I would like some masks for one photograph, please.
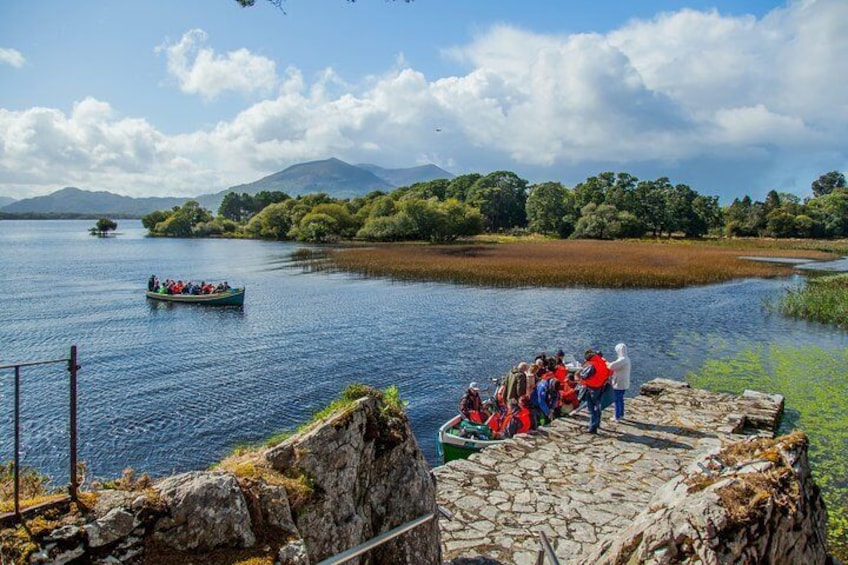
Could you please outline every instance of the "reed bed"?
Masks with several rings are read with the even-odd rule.
[[[723,245],[710,242],[629,240],[625,241],[566,240],[531,240],[506,243],[478,243],[446,245],[392,244],[335,250],[327,255],[327,261],[316,264],[315,268],[357,273],[367,277],[388,277],[399,280],[439,281],[470,285],[504,287],[673,288],[718,283],[738,278],[784,276],[792,273],[792,266],[739,259],[741,255],[828,259],[834,256],[824,251],[753,245]]]
[[[795,289],[789,289],[781,298],[778,305],[780,311],[785,315],[833,325],[843,328],[848,328],[848,275],[842,274],[808,279],[803,286]]]

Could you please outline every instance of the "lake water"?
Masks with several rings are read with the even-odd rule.
[[[0,303],[0,365],[66,357],[72,343],[79,349],[79,458],[87,463],[90,477],[116,478],[126,466],[155,476],[208,467],[240,443],[252,442],[299,424],[328,403],[353,381],[381,388],[397,384],[419,442],[430,464],[437,465],[437,427],[456,412],[459,398],[469,382],[503,374],[516,362],[560,348],[575,355],[593,345],[612,356],[615,343],[627,342],[634,365],[632,396],[641,383],[656,377],[682,379],[709,357],[759,344],[814,344],[827,348],[846,348],[848,337],[839,330],[769,314],[762,305],[802,279],[739,280],[725,284],[677,290],[485,289],[429,283],[399,283],[348,276],[306,273],[293,265],[290,255],[302,245],[275,242],[146,238],[139,221],[120,220],[117,237],[95,238],[86,233],[94,221],[80,221],[0,221],[0,280],[5,298]],[[67,481],[67,372],[59,365],[22,369],[23,463],[55,475],[57,482]],[[160,277],[227,282],[248,288],[243,309],[220,309],[150,302],[143,295],[147,279],[153,273]],[[12,370],[0,371],[0,459],[12,459]]]

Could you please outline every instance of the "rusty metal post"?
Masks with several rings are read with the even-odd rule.
[[[77,372],[79,368],[77,364],[77,347],[73,344],[71,350],[68,368],[70,375],[70,419],[69,423],[70,435],[70,478],[69,493],[72,500],[77,502],[77,493],[78,489],[77,476]]]
[[[20,458],[20,366],[15,366],[14,397],[14,512],[16,520],[20,521]]]

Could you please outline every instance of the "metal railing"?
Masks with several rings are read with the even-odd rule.
[[[17,523],[21,520],[20,497],[20,414],[21,368],[62,363],[67,363],[67,369],[69,373],[69,429],[70,433],[69,448],[70,477],[69,496],[72,501],[78,501],[77,458],[77,373],[80,367],[77,363],[77,348],[74,344],[70,349],[70,356],[66,358],[42,361],[25,362],[0,366],[0,370],[14,369],[14,511],[13,517]]]
[[[544,531],[539,531],[541,548],[537,555],[536,565],[543,565],[546,557],[552,565],[560,565],[551,545]]]
[[[340,565],[374,549],[379,546],[432,520],[436,519],[439,514],[450,520],[452,516],[449,511],[438,506],[438,512],[428,514],[405,523],[395,528],[368,540],[365,542],[336,555],[321,561],[316,565]]]

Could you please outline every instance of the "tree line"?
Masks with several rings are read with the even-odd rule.
[[[672,184],[667,177],[643,181],[627,173],[602,172],[569,189],[557,181],[531,185],[511,171],[498,171],[483,175],[475,173],[413,184],[389,192],[377,191],[352,199],[336,199],[322,192],[293,198],[283,192],[227,193],[215,216],[193,200],[171,210],[157,211],[142,217],[142,225],[153,235],[181,237],[221,236],[316,242],[333,242],[348,238],[369,241],[399,241],[416,240],[443,243],[482,233],[540,234],[563,238],[613,239],[649,236],[657,237],[750,236],[831,238],[848,236],[848,189],[844,175],[836,170],[822,175],[812,183],[813,197],[802,201],[797,195],[771,190],[762,203],[745,196],[722,208],[716,196],[704,196],[685,184]]]

